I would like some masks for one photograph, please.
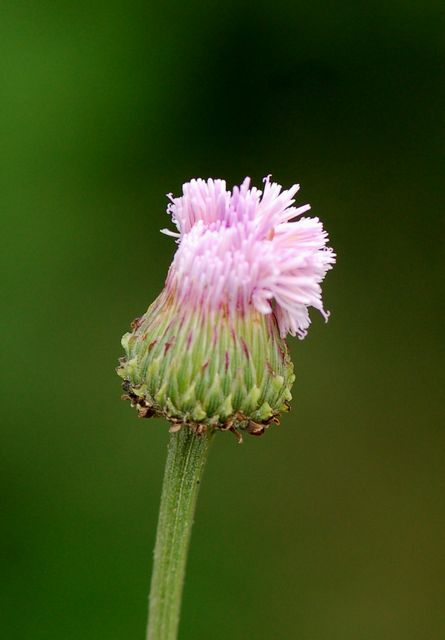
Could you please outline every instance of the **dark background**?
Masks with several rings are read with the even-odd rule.
[[[308,202],[326,225],[339,262],[325,280],[324,299],[332,314],[327,326],[316,313],[306,341],[290,340],[297,373],[292,413],[263,437],[238,446],[230,434],[220,434],[213,446],[198,507],[186,584],[180,637],[186,640],[288,640],[440,640],[445,637],[445,489],[443,397],[443,307],[444,15],[442,2],[189,2],[22,2],[4,1],[0,8],[1,272],[5,280],[2,299],[1,590],[1,636],[13,640],[122,640],[144,638],[148,585],[168,427],[160,420],[142,423],[120,398],[120,382],[113,369],[121,352],[120,337],[160,291],[176,245],[157,231],[168,224],[165,195],[192,177],[225,177],[231,186],[250,174],[257,186],[268,172],[285,187],[300,181],[299,205]]]

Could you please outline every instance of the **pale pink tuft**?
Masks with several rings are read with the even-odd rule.
[[[304,338],[310,323],[308,306],[318,309],[327,321],[328,313],[323,308],[320,284],[335,262],[335,253],[327,246],[328,236],[318,218],[303,217],[296,221],[290,222],[310,209],[309,205],[293,207],[294,197],[300,188],[298,184],[285,191],[268,176],[264,181],[264,189],[250,188],[250,179],[246,178],[240,186],[228,191],[224,180],[193,180],[183,185],[183,196],[176,198],[169,195],[171,201],[167,208],[179,232],[162,231],[177,238],[179,246],[167,277],[167,287],[176,292],[180,302],[204,309],[217,309],[224,306],[231,311],[245,311],[251,305],[264,314],[275,313],[282,338],[288,333]]]

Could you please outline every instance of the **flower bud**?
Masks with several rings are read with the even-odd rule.
[[[182,198],[172,199],[168,209],[180,233],[165,232],[177,236],[179,245],[169,272],[164,290],[141,318],[132,323],[132,332],[124,335],[122,342],[126,355],[121,360],[118,373],[124,380],[125,397],[137,408],[140,417],[164,416],[171,422],[171,431],[185,425],[200,432],[210,428],[233,431],[241,439],[240,430],[259,436],[271,423],[278,423],[280,413],[289,410],[294,373],[285,340],[288,333],[304,338],[309,323],[308,306],[314,306],[328,319],[322,305],[320,283],[335,260],[332,250],[325,247],[327,236],[317,218],[302,218],[295,222],[289,221],[307,211],[307,205],[298,209],[291,207],[298,185],[285,192],[266,178],[264,192],[250,187],[249,178],[229,192],[222,180],[194,180],[184,185]]]

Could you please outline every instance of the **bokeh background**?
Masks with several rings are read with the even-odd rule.
[[[182,640],[288,640],[439,640],[445,637],[445,490],[443,386],[444,106],[444,15],[442,2],[241,2],[39,1],[4,1],[0,7],[1,86],[0,124],[2,321],[1,514],[1,636],[13,640],[122,640],[144,638],[148,587],[160,489],[168,435],[163,421],[138,421],[127,403],[120,402],[120,383],[113,369],[121,352],[120,337],[160,290],[176,245],[157,231],[167,225],[165,193],[179,194],[182,183],[192,177],[224,177],[233,185],[249,174],[257,185],[268,172],[283,185],[301,182],[300,204],[307,202],[324,221],[338,255],[338,265],[325,281],[325,301],[333,316],[326,326],[316,313],[308,339],[290,341],[297,373],[292,413],[261,439],[247,438],[241,447],[229,434],[221,434],[213,446],[198,507],[187,577],[180,633]]]

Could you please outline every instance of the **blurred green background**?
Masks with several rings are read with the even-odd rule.
[[[445,638],[445,490],[443,395],[443,251],[444,75],[443,2],[236,2],[28,2],[5,0],[0,7],[1,86],[0,155],[2,234],[2,417],[1,636],[10,640],[122,640],[144,638],[148,584],[168,433],[163,421],[138,421],[127,403],[120,402],[120,381],[113,370],[121,353],[120,337],[160,291],[176,245],[157,231],[168,224],[165,195],[192,177],[225,177],[231,186],[250,174],[257,186],[268,172],[283,185],[301,182],[300,204],[307,202],[324,221],[338,255],[338,265],[325,281],[324,298],[333,315],[327,326],[316,313],[306,341],[290,340],[297,373],[292,413],[261,439],[247,438],[241,447],[229,434],[220,434],[213,446],[198,507],[187,577],[180,634],[181,639],[417,640]]]

